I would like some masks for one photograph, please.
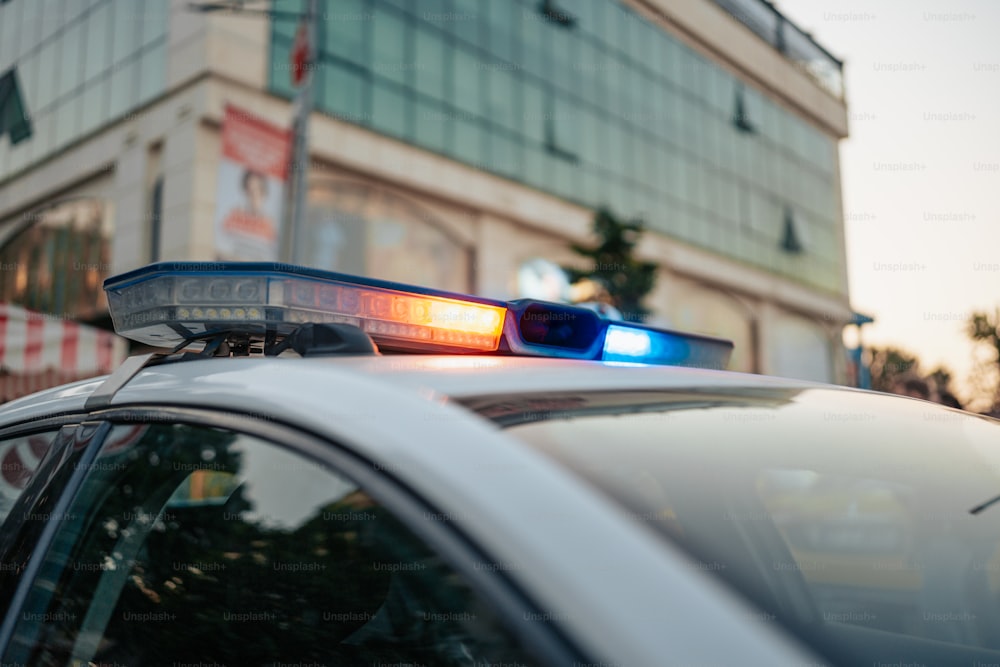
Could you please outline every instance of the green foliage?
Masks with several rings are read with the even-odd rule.
[[[871,363],[872,388],[877,391],[892,392],[900,381],[916,376],[918,365],[917,358],[905,351],[889,347],[891,348],[874,348],[870,349]]]
[[[641,321],[647,317],[650,311],[642,305],[642,300],[652,289],[655,283],[657,264],[649,262],[644,262],[634,257],[634,251],[643,231],[643,223],[638,220],[621,220],[605,209],[600,209],[594,215],[593,230],[599,241],[597,247],[591,248],[574,244],[571,249],[593,262],[592,269],[583,271],[571,268],[565,268],[571,282],[586,278],[596,278],[608,289],[611,299],[611,304],[621,312],[626,320]]]
[[[967,333],[972,340],[978,342],[985,342],[991,345],[1000,353],[1000,309],[998,309],[992,316],[984,312],[974,312],[970,317],[967,327]],[[997,362],[1000,363],[1000,357]]]
[[[939,366],[927,376],[927,380],[932,382],[939,392],[951,391],[950,384],[953,376],[950,370],[943,366]]]
[[[996,308],[992,315],[988,313],[980,311],[972,313],[966,327],[966,333],[973,342],[989,345],[997,353],[993,361],[997,367],[996,386],[992,388],[993,393],[991,413],[1000,411],[1000,308]]]

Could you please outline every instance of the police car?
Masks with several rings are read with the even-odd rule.
[[[988,664],[1000,662],[1000,435],[998,422],[914,400],[812,383],[724,372],[729,342],[603,319],[587,309],[532,301],[500,302],[282,265],[165,263],[115,277],[104,284],[118,333],[163,351],[131,357],[114,374],[21,398],[0,409],[4,482],[0,499],[0,660],[3,665],[649,665]]]

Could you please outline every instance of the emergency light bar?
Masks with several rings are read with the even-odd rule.
[[[505,302],[276,263],[156,263],[104,281],[115,331],[126,338],[157,347],[176,347],[189,341],[223,335],[273,341],[288,336],[304,323],[342,323],[357,326],[383,349],[435,352],[491,353],[725,368],[733,347],[730,341],[651,328],[626,322],[606,320],[590,309],[528,300]]]
[[[190,339],[225,332],[263,337],[268,334],[285,337],[303,323],[344,323],[359,327],[378,342],[482,351],[497,350],[506,310],[503,303],[432,291],[391,283],[272,263],[160,263],[106,280],[105,286],[116,331],[127,338],[158,347],[171,347]]]

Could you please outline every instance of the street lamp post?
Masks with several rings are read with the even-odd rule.
[[[303,76],[294,103],[293,138],[289,166],[290,189],[286,200],[284,222],[282,233],[281,254],[283,261],[294,263],[300,259],[298,250],[304,228],[309,165],[309,119],[313,106],[314,93],[313,89],[317,47],[317,24],[319,0],[307,0],[302,26],[305,32],[305,55]]]

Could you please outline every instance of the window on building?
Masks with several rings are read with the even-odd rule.
[[[449,53],[445,40],[437,31],[418,29],[413,32],[414,42],[414,57],[413,61],[414,77],[414,86],[417,92],[437,100],[446,100],[448,59]]]
[[[372,122],[376,129],[389,135],[401,138],[410,138],[409,122],[412,117],[412,99],[403,89],[385,82],[377,82],[373,89],[372,114]]]
[[[332,115],[352,123],[369,124],[372,115],[366,110],[370,87],[370,79],[363,70],[344,63],[325,63],[317,72],[320,83],[320,91],[319,98],[321,107]]]
[[[757,132],[755,126],[752,122],[747,111],[743,86],[736,86],[734,105],[733,124],[739,131],[750,134]]]
[[[330,12],[324,15],[326,20],[320,22],[320,49],[326,54],[361,65],[368,61],[369,57],[366,48],[366,35],[371,22],[367,4],[364,0],[339,0],[335,3],[330,3]]]
[[[550,92],[544,120],[545,146],[547,152],[552,155],[565,161],[575,163],[579,161],[577,150],[579,138],[579,124],[578,111],[566,101]]]
[[[785,251],[791,254],[799,254],[804,251],[795,217],[791,207],[785,206],[784,215],[783,231],[781,243],[781,248]]]
[[[86,321],[103,317],[107,311],[107,301],[102,285],[110,270],[110,244],[112,226],[107,204],[102,200],[90,198],[78,198],[63,201],[43,210],[27,214],[28,223],[0,247],[0,265],[13,269],[0,272],[0,302],[12,303],[34,310]]]
[[[32,127],[16,76],[16,69],[12,69],[0,76],[0,140],[6,133],[12,145],[29,138],[32,134]]]
[[[577,19],[559,4],[558,0],[540,0],[538,7],[539,13],[547,20],[555,24],[564,28],[573,28],[576,24]]]
[[[375,75],[404,85],[408,84],[410,73],[413,69],[414,61],[409,46],[412,35],[412,24],[392,11],[381,10],[374,13],[373,34],[373,47],[369,67]]]

